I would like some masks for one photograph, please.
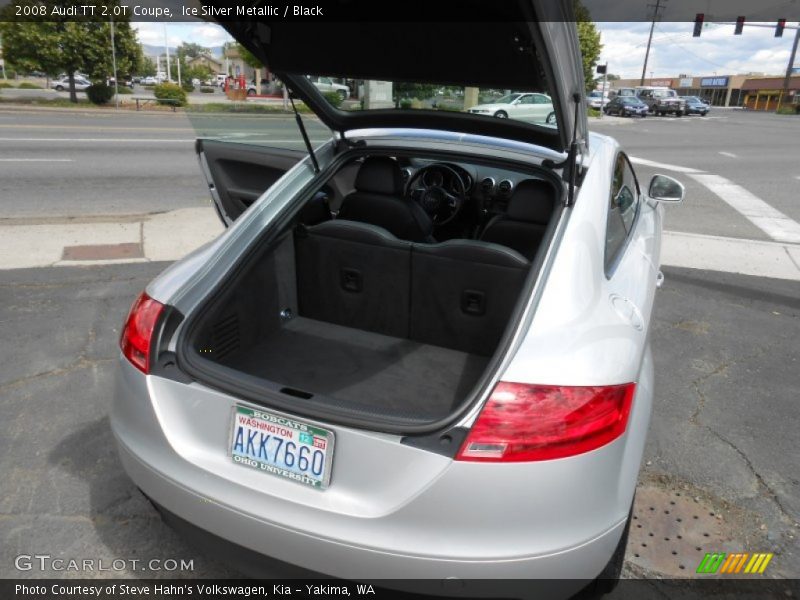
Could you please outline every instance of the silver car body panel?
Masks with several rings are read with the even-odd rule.
[[[193,524],[250,549],[323,573],[349,578],[593,578],[606,565],[621,535],[636,486],[653,401],[653,370],[648,334],[658,272],[662,208],[642,197],[636,224],[622,257],[609,277],[605,277],[603,253],[612,165],[619,150],[613,139],[593,134],[589,152],[581,156],[586,172],[574,206],[564,213],[557,236],[510,349],[493,379],[537,384],[600,385],[638,383],[626,433],[608,445],[577,456],[548,461],[502,464],[463,462],[403,444],[398,436],[317,422],[337,435],[330,488],[321,492],[232,463],[227,449],[232,407],[253,405],[199,383],[184,383],[139,372],[121,356],[110,419],[126,472],[149,497]],[[189,315],[282,209],[314,176],[307,159],[290,170],[218,239],[167,269],[146,288],[152,297]],[[532,164],[561,155],[540,147],[444,132],[374,130],[347,134],[387,148],[393,143],[409,150],[455,149],[486,157],[526,158]],[[316,150],[322,168],[333,159],[330,143]],[[478,404],[460,423],[468,426],[478,413]]]

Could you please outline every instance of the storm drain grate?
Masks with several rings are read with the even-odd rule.
[[[690,492],[665,489],[649,486],[643,486],[638,489],[634,506],[626,558],[630,562],[649,571],[655,571],[666,577],[694,577],[697,568],[706,553],[741,550],[741,543],[737,543],[735,533],[718,510],[700,497],[693,497]]]

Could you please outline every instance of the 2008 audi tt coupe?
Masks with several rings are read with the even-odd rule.
[[[484,22],[321,24],[257,17],[222,25],[268,67],[332,132],[330,141],[304,152],[269,147],[269,140],[198,139],[199,164],[220,217],[230,226],[219,238],[166,269],[136,300],[124,325],[111,423],[126,472],[171,524],[258,557],[258,565],[277,575],[311,573],[356,580],[561,580],[565,595],[593,580],[600,592],[619,574],[653,399],[653,365],[648,338],[659,273],[663,203],[682,201],[682,185],[659,174],[644,189],[623,149],[612,138],[588,133],[582,64],[570,2],[524,0],[504,4],[502,18]],[[457,86],[474,105],[510,91],[544,93],[552,99],[556,123],[539,123],[440,109],[425,101],[424,91]],[[357,80],[364,101],[333,102],[311,84],[308,75]],[[418,103],[392,104],[400,89],[416,90]]]

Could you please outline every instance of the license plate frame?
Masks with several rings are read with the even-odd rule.
[[[334,431],[264,410],[236,404],[232,407],[227,448],[227,454],[235,464],[289,480],[319,490],[326,490],[330,484],[335,441]],[[321,475],[315,473],[318,462],[321,467]],[[301,457],[305,460],[306,470],[299,469],[303,463]],[[289,454],[293,457],[290,465],[287,461]],[[303,455],[302,448],[309,448],[308,452]]]

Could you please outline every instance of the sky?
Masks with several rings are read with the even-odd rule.
[[[646,77],[675,77],[681,74],[696,76],[760,73],[781,75],[785,72],[794,36],[794,30],[786,28],[783,38],[774,38],[774,23],[768,23],[769,27],[746,26],[742,35],[735,36],[733,25],[706,24],[700,37],[692,37],[693,23],[681,22],[658,22],[655,28]],[[608,71],[623,78],[632,78],[641,76],[650,23],[616,23],[597,23],[603,47],[599,62],[609,64]],[[194,42],[208,47],[217,46],[231,39],[220,26],[209,23],[167,23],[166,33],[170,46],[177,46],[184,42]],[[132,24],[138,29],[140,42],[147,44],[164,45],[164,23],[140,22]],[[800,65],[800,56],[795,64]]]

